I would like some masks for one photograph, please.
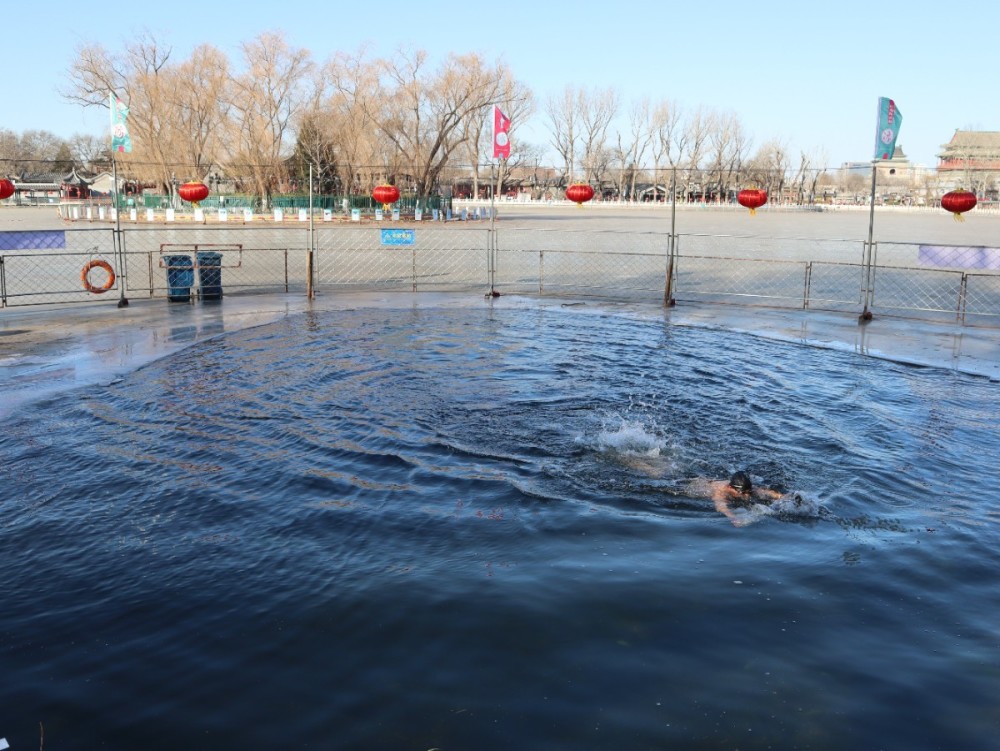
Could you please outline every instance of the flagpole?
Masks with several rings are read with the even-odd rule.
[[[489,234],[490,240],[490,259],[489,264],[490,290],[489,297],[495,297],[499,296],[495,289],[496,244],[495,221],[495,199],[497,172],[496,168],[497,163],[491,161],[490,211],[490,230]]]
[[[313,195],[313,164],[310,162],[309,169],[309,240],[307,254],[307,269],[306,292],[307,299],[312,300],[315,298],[314,286],[314,260],[315,238]]]
[[[493,129],[492,148],[491,175],[490,198],[489,266],[490,286],[489,296],[496,297],[500,295],[495,289],[495,273],[496,269],[495,196],[497,190],[502,181],[506,161],[510,153],[510,143],[507,136],[510,126],[510,120],[505,118],[498,105],[494,104],[493,109]],[[501,144],[498,140],[502,134],[505,141]]]
[[[120,277],[119,282],[120,298],[117,305],[118,308],[128,307],[129,302],[125,295],[125,288],[127,281],[124,247],[121,231],[120,218],[117,161],[112,150],[113,184],[113,189],[115,213],[115,219],[114,244],[119,263],[119,271]]]
[[[873,252],[873,233],[875,206],[876,188],[877,160],[872,161],[872,170],[870,200],[870,210],[868,236],[865,253],[864,265],[866,274],[864,308],[859,320],[865,323],[873,318],[869,308],[871,293],[872,260]]]
[[[125,288],[127,284],[127,274],[124,242],[121,228],[120,215],[120,200],[116,153],[119,148],[127,152],[131,151],[131,145],[124,123],[127,113],[127,109],[122,113],[116,96],[113,91],[109,91],[109,103],[111,131],[111,154],[113,178],[112,192],[114,205],[115,227],[113,234],[113,243],[115,255],[118,262],[120,298],[118,304],[118,308],[128,307],[129,302],[125,295]],[[119,117],[121,117],[123,139],[120,143],[116,143],[116,125]]]
[[[502,158],[496,163],[491,162],[491,177],[490,200],[490,218],[491,216],[490,227],[491,231],[495,229],[495,194],[497,186],[497,181],[498,175],[502,175],[503,170],[498,167],[502,164]]]

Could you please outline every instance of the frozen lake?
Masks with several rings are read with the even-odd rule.
[[[869,215],[867,208],[827,208],[822,211],[764,208],[752,216],[740,207],[715,207],[677,206],[676,233],[684,234],[749,235],[765,237],[790,237],[836,240],[867,240]],[[580,207],[562,205],[499,203],[497,228],[548,229],[601,231],[669,232],[671,228],[670,207],[628,206],[609,204],[591,204]],[[936,209],[876,208],[873,237],[877,242],[926,243],[957,245],[996,245],[1000,222],[1000,214],[972,210],[963,222],[954,221],[948,212]],[[0,207],[0,230],[69,229],[112,225],[86,221],[70,222],[62,220],[54,207]],[[286,220],[282,226],[293,229],[302,226],[296,221]],[[467,222],[466,226],[488,226],[488,222]],[[125,221],[122,226],[148,226],[144,221],[136,224]],[[316,227],[325,226],[320,220]]]

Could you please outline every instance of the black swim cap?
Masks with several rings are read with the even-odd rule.
[[[744,472],[740,471],[733,474],[730,479],[729,482],[730,487],[740,492],[746,494],[752,492],[752,484],[749,476]]]

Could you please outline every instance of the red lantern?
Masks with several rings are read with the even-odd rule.
[[[737,198],[738,203],[750,210],[750,215],[755,215],[757,209],[764,205],[767,201],[768,196],[766,191],[758,188],[750,188],[739,191]]]
[[[2,179],[0,182],[0,200],[8,199],[15,191],[15,187],[11,181],[7,179]]]
[[[178,193],[182,199],[191,202],[193,206],[197,208],[198,202],[208,197],[209,193],[209,189],[204,183],[194,181],[185,183],[179,186]]]
[[[387,184],[377,186],[372,193],[372,198],[376,201],[383,204],[385,210],[388,210],[391,204],[398,200],[400,196],[400,191],[396,186]]]
[[[590,201],[594,195],[594,190],[589,184],[578,183],[567,186],[566,193],[567,199],[576,203],[580,206],[585,202]]]
[[[946,210],[953,213],[953,218],[957,221],[964,221],[963,213],[969,211],[977,205],[977,199],[974,193],[962,189],[958,189],[947,193],[941,198],[941,206]]]

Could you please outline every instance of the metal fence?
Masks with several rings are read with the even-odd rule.
[[[0,232],[0,301],[3,307],[84,302],[105,299],[172,297],[178,279],[189,282],[192,300],[202,295],[203,273],[213,274],[227,295],[266,291],[330,295],[340,290],[467,291],[486,293],[588,297],[662,304],[693,302],[927,317],[991,326],[1000,325],[1000,248],[878,242],[870,248],[862,241],[722,235],[506,228],[458,221],[286,226],[224,225],[135,226],[32,232]],[[94,261],[106,262],[114,278],[99,265],[85,272]],[[171,278],[171,267],[189,274]]]

